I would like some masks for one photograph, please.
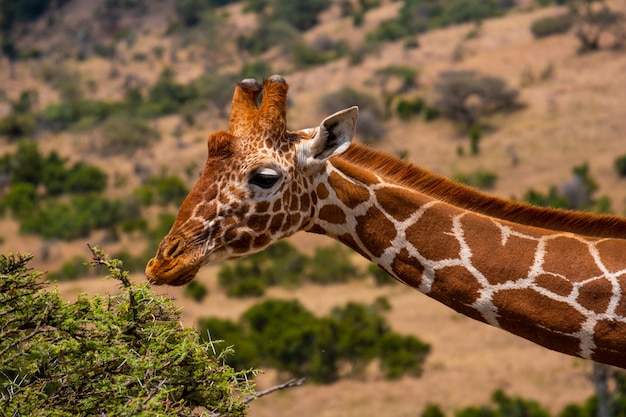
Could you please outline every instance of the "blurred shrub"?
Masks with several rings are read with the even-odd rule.
[[[475,417],[479,416],[486,417],[510,417],[522,415],[528,417],[550,417],[550,413],[535,401],[527,400],[520,397],[510,397],[501,390],[497,390],[492,394],[490,406],[483,406],[479,407],[475,406],[466,407],[455,412],[455,417]]]
[[[362,278],[362,275],[350,260],[351,251],[342,245],[336,243],[329,246],[322,246],[317,248],[309,264],[307,279],[311,282],[324,285],[346,282],[356,279]]]
[[[224,265],[218,273],[218,281],[221,287],[226,289],[228,295],[234,297],[263,296],[266,287],[278,285],[288,286],[299,285],[303,280],[303,275],[309,260],[305,255],[301,254],[291,245],[286,241],[280,240],[263,251],[245,258]]]
[[[193,280],[185,286],[184,293],[185,296],[199,303],[205,298],[208,293],[207,288],[203,284],[196,280]]]
[[[386,379],[397,379],[407,374],[416,377],[421,376],[423,369],[423,364],[430,351],[430,346],[413,336],[404,336],[394,333],[385,333],[379,342],[379,346],[380,367]]]
[[[493,188],[498,178],[497,174],[493,172],[480,169],[472,173],[467,174],[457,173],[454,175],[453,180],[458,182],[464,184],[477,188],[481,189],[488,190]]]
[[[505,81],[496,77],[481,75],[471,71],[444,71],[439,76],[439,80],[434,84],[437,95],[435,106],[444,115],[454,120],[464,123],[468,128],[474,124],[480,116],[500,110],[513,108],[517,103],[518,91],[507,87]]]
[[[17,139],[30,136],[34,133],[36,126],[36,120],[34,114],[30,112],[22,113],[12,112],[0,119],[0,135],[8,136],[11,139]]]
[[[71,240],[87,236],[92,230],[104,228],[112,228],[121,222],[124,218],[123,205],[120,200],[108,200],[102,197],[94,195],[86,195],[84,196],[73,196],[69,202],[54,200],[47,200],[38,206],[31,216],[21,219],[20,232],[37,234],[46,239],[58,238],[64,240]]]
[[[102,133],[102,142],[99,147],[99,153],[104,156],[118,154],[133,155],[137,150],[146,148],[157,139],[157,133],[153,131],[148,122],[144,119],[139,118],[126,115],[119,115],[108,118],[101,126],[100,129]]]
[[[626,154],[616,158],[614,161],[614,166],[617,172],[620,177],[626,177]]]
[[[36,185],[29,183],[14,183],[0,201],[0,205],[4,208],[8,208],[16,219],[23,219],[32,216],[39,203]]]
[[[287,22],[279,20],[262,19],[256,31],[249,36],[240,35],[237,39],[237,45],[240,50],[246,51],[253,55],[257,55],[277,46],[286,49],[290,49],[293,44],[301,38],[300,33],[291,25]]]
[[[411,100],[409,99],[400,99],[396,106],[396,111],[399,117],[403,120],[407,120],[413,117],[413,116],[421,114],[426,104],[424,99],[420,97],[417,97]]]
[[[144,180],[142,185],[133,191],[133,194],[138,197],[143,205],[148,205],[157,204],[163,206],[170,204],[179,206],[189,192],[184,182],[178,177],[174,175],[169,175],[164,174],[157,176],[151,176]]]
[[[224,339],[227,345],[233,344],[237,354],[230,364],[237,369],[247,369],[258,366],[270,366],[292,376],[305,377],[316,383],[330,383],[336,381],[348,366],[350,375],[358,377],[372,360],[380,357],[382,369],[386,376],[394,378],[407,373],[417,377],[431,347],[412,337],[401,336],[392,332],[385,318],[381,316],[376,307],[355,303],[333,309],[328,317],[317,318],[296,300],[268,300],[250,308],[243,314],[238,323],[215,319],[201,319],[198,323],[200,333],[212,339]]]
[[[305,31],[315,26],[318,22],[318,15],[332,4],[330,0],[310,0],[305,2],[301,2],[289,0],[268,0],[264,1],[254,0],[244,0],[244,11],[251,11],[261,15],[270,20],[283,21],[288,23],[299,31]]]
[[[148,108],[157,114],[169,114],[177,111],[185,104],[198,98],[198,90],[194,84],[181,84],[174,81],[174,72],[170,69],[166,67],[161,73],[157,81],[150,89],[148,95],[148,100],[151,106]]]
[[[64,262],[58,271],[48,272],[46,276],[50,281],[73,281],[88,276],[92,270],[87,263],[87,261],[84,257],[77,255]]]
[[[542,193],[533,189],[529,189],[524,195],[522,199],[530,204],[539,206],[548,207],[568,209],[570,205],[570,201],[559,193],[556,186],[551,186],[547,194]]]
[[[555,16],[550,16],[536,20],[532,24],[530,30],[535,38],[541,38],[568,32],[571,28],[573,24],[573,17],[569,12],[567,13]]]

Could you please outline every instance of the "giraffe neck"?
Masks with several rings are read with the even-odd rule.
[[[342,242],[377,264],[397,279],[465,315],[503,329],[556,351],[626,368],[626,299],[621,295],[626,288],[626,239],[587,236],[535,227],[481,214],[450,204],[381,176],[366,171],[343,159],[334,158],[316,188],[317,205],[315,220],[309,231],[326,234]]]

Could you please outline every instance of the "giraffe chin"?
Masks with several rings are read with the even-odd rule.
[[[148,263],[145,271],[147,279],[151,285],[160,285],[181,286],[190,282],[197,274],[201,266],[201,263],[196,264],[192,263],[166,261],[153,258]]]

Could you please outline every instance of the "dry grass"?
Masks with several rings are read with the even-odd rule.
[[[499,173],[494,194],[519,197],[530,187],[543,191],[569,177],[572,166],[588,161],[592,177],[601,185],[598,193],[611,196],[615,212],[624,213],[626,202],[626,180],[617,178],[612,166],[615,156],[626,153],[626,76],[626,52],[609,50],[581,56],[576,54],[577,43],[573,35],[560,35],[534,41],[529,29],[533,20],[559,11],[549,8],[485,21],[477,39],[462,41],[471,24],[431,32],[420,36],[420,49],[405,50],[401,42],[385,45],[378,54],[367,58],[361,66],[353,67],[343,60],[309,70],[288,74],[293,104],[289,111],[290,127],[315,126],[325,115],[319,114],[317,105],[323,96],[348,86],[380,95],[374,73],[388,65],[407,65],[420,69],[421,94],[429,96],[438,74],[445,69],[470,69],[505,78],[511,87],[519,87],[523,71],[529,69],[536,74],[552,64],[554,77],[520,89],[524,110],[490,119],[493,131],[484,136],[480,157],[457,157],[456,147],[467,144],[450,123],[441,120],[430,123],[389,121],[387,138],[380,146],[388,151],[407,150],[412,161],[443,175],[451,175],[480,168]],[[503,388],[509,393],[535,399],[556,413],[567,403],[584,400],[591,392],[588,363],[543,349],[524,340],[463,317],[412,290],[399,286],[380,289],[368,284],[349,284],[327,287],[309,286],[295,290],[273,289],[270,296],[299,299],[318,315],[350,300],[368,302],[383,294],[394,306],[388,317],[395,330],[416,335],[434,346],[423,378],[387,382],[373,369],[364,380],[345,380],[329,386],[307,386],[274,394],[253,403],[250,416],[415,416],[429,403],[438,403],[449,413],[462,406],[486,403],[494,389]],[[158,171],[163,167],[179,175],[190,162],[203,167],[206,135],[227,125],[210,113],[201,115],[196,126],[184,132],[179,146],[172,134],[179,121],[175,115],[159,121],[162,139],[151,151],[141,152],[131,160],[119,157],[103,160],[85,151],[93,137],[88,134],[65,133],[39,138],[42,151],[55,150],[75,160],[82,159],[129,178],[129,187],[134,186],[133,169],[138,162]],[[210,287],[211,294],[201,305],[184,298],[179,288],[157,288],[159,293],[176,297],[185,325],[193,325],[199,316],[235,318],[253,302],[227,299],[216,287],[216,267],[203,268],[198,279]],[[123,76],[112,80],[108,76],[109,64],[100,58],[69,64],[80,70],[85,80],[94,79],[98,85],[97,98],[117,98],[122,94],[121,84],[126,74],[137,74],[148,83],[154,82],[167,58],[162,61],[136,62],[129,60],[119,68]],[[365,29],[353,30],[349,19],[339,20],[331,12],[308,37],[331,34],[355,44],[379,21],[395,15],[399,2],[384,2],[383,7],[367,15]],[[163,37],[172,1],[154,2],[149,19],[135,23],[142,27],[134,49],[121,51],[128,57],[133,52],[149,53],[154,45],[171,46],[171,39]],[[19,63],[17,80],[9,80],[3,63],[0,84],[11,98],[26,88],[38,88],[42,106],[57,99],[56,93],[35,77],[39,66],[49,63]],[[15,222],[0,218],[1,252],[32,252],[38,257],[42,243],[39,238],[20,236]],[[37,269],[54,270],[73,254],[90,255],[82,242],[52,244],[50,261],[36,263]],[[70,300],[79,292],[97,293],[116,292],[115,283],[98,279],[59,284],[59,291]],[[180,47],[178,62],[171,64],[180,80],[192,79],[204,71],[202,60],[192,60],[194,45]],[[301,234],[291,240],[304,251],[327,242],[326,238]],[[109,254],[123,247],[141,248],[140,243],[128,238],[121,243],[101,245]],[[236,27],[250,29],[255,23],[249,16],[236,20]],[[89,10],[78,8],[65,21],[89,17]],[[270,372],[259,379],[260,388],[273,384],[276,376]],[[513,146],[521,161],[513,166],[507,153]],[[285,62],[270,60],[276,73],[285,68]],[[227,8],[231,16],[239,16],[239,5]],[[460,44],[463,52],[461,61],[452,59]],[[97,232],[88,241],[99,244],[103,235]],[[0,143],[0,153],[13,149],[12,145]],[[613,2],[614,7],[626,8],[624,2]]]

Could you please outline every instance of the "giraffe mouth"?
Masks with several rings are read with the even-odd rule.
[[[192,280],[197,274],[202,263],[194,263],[184,262],[174,259],[163,259],[153,258],[147,263],[145,272],[148,282],[153,285],[162,285],[181,286],[186,284]]]

